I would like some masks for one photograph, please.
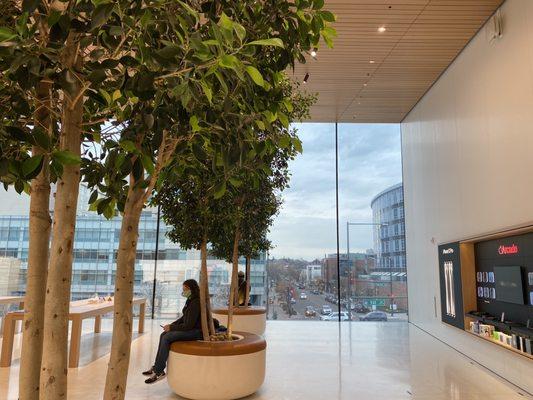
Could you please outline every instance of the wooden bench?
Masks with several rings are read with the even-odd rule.
[[[95,317],[94,332],[101,333],[101,316],[114,311],[114,301],[106,301],[99,303],[90,303],[87,301],[77,301],[70,304],[69,320],[72,321],[72,325],[69,356],[69,368],[77,368],[79,364],[82,323],[83,319]],[[7,313],[5,319],[3,333],[3,337],[0,361],[0,367],[9,367],[11,364],[16,321],[24,319],[24,310]],[[133,298],[133,305],[139,305],[139,321],[138,332],[143,334],[145,316],[146,298]]]

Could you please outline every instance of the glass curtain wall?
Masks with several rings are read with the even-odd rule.
[[[265,307],[270,320],[343,320],[386,319],[392,321],[406,319],[407,295],[404,218],[399,125],[338,124],[336,133],[335,124],[304,123],[296,126],[303,144],[303,153],[290,164],[291,186],[282,194],[284,203],[270,234],[274,249],[252,262],[251,279],[251,304]],[[180,284],[187,279],[199,277],[200,253],[182,249],[166,237],[168,227],[160,220],[158,233],[157,209],[151,208],[144,211],[141,218],[135,272],[135,296],[147,297],[147,313],[155,317],[174,318],[184,305]],[[72,283],[72,300],[113,295],[121,217],[109,220],[87,211],[88,190],[81,187],[74,247],[74,259]],[[21,296],[25,293],[29,238],[29,197],[8,193],[2,195],[5,204],[18,204],[16,209],[3,208],[0,216],[0,296]],[[207,265],[214,306],[225,306],[229,289],[231,265],[225,261],[210,258]],[[0,316],[18,304],[0,307]],[[240,259],[239,270],[245,270],[245,259]]]
[[[395,321],[406,320],[407,300],[403,203],[403,191],[401,183],[401,160],[400,129],[398,124],[337,124],[304,124],[297,125],[304,151],[291,165],[291,187],[283,194],[284,202],[283,208],[272,229],[271,238],[276,247],[270,252],[268,268],[270,319],[345,321]]]

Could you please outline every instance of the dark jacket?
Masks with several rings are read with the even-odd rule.
[[[183,315],[177,320],[170,324],[170,331],[187,331],[195,329],[201,329],[201,309],[199,296],[192,295],[187,301],[182,311]]]

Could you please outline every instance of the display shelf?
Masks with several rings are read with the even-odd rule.
[[[533,355],[528,354],[521,351],[505,344],[488,337],[483,336],[467,330],[464,331],[476,337],[481,339],[492,343],[511,351],[515,353],[525,357],[531,360],[533,360]]]

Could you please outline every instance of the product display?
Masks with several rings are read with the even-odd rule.
[[[455,300],[453,278],[453,264],[451,261],[447,261],[444,263],[445,281],[446,303],[446,312],[448,316],[455,317]]]
[[[530,286],[533,286],[533,272],[529,272],[531,273],[528,273],[528,281]]]
[[[483,272],[482,274],[483,278],[483,282],[486,283],[488,282],[488,274],[487,272]]]
[[[532,305],[533,307],[533,291],[529,293],[530,295],[530,305]]]
[[[483,296],[483,287],[478,287],[477,290],[477,296],[480,298],[484,297]]]
[[[496,292],[495,288],[490,288],[490,296],[492,299],[496,299]]]
[[[482,272],[477,272],[476,275],[476,279],[478,283],[481,283],[483,279],[483,275]]]
[[[495,281],[495,279],[494,272],[488,272],[488,282],[490,283],[494,283]]]

